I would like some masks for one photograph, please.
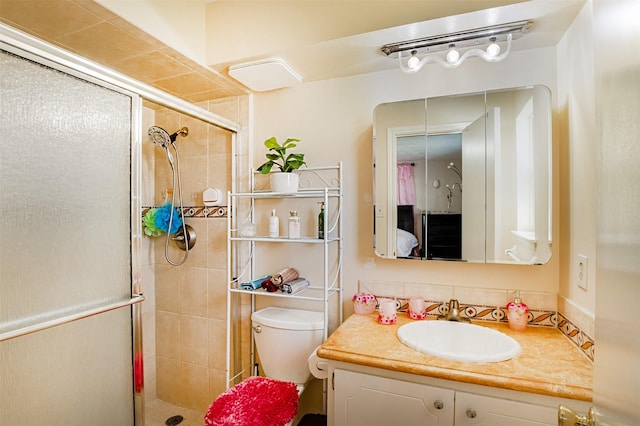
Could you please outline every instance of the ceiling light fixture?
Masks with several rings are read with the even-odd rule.
[[[470,57],[479,57],[488,62],[499,62],[507,57],[511,49],[511,42],[530,31],[533,24],[529,19],[510,23],[491,26],[441,35],[383,45],[381,50],[386,56],[393,57],[397,55],[400,68],[406,73],[414,73],[420,70],[426,63],[435,62],[447,68],[456,68]],[[406,51],[410,51],[411,55],[405,66],[402,53]],[[445,58],[436,53],[447,51]],[[505,43],[506,47],[503,51],[499,43]],[[488,45],[486,50],[478,47]]]

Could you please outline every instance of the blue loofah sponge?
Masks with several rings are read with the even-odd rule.
[[[182,219],[178,210],[178,209],[173,207],[171,203],[167,203],[160,208],[159,208],[155,214],[155,218],[154,220],[155,226],[164,232],[168,232],[169,234],[173,234],[177,232],[182,225]],[[171,223],[171,230],[168,231],[171,212],[173,208],[173,219]]]

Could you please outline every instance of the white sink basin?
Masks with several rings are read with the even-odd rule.
[[[456,361],[471,362],[497,362],[507,360],[518,356],[521,352],[521,347],[518,342],[509,336],[493,329],[472,324],[452,321],[431,321],[420,321],[402,325],[397,332],[397,336],[402,343],[418,351],[429,355]]]

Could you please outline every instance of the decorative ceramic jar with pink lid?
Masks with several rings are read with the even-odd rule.
[[[377,301],[376,300],[376,296],[372,294],[363,292],[355,293],[353,297],[354,312],[357,314],[364,315],[374,313]]]

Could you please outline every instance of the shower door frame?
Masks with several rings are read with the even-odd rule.
[[[0,334],[0,342],[114,310],[131,306],[132,330],[132,361],[134,378],[144,376],[143,364],[136,362],[137,356],[142,354],[142,310],[140,302],[144,301],[141,284],[141,248],[142,228],[140,216],[141,212],[142,138],[142,100],[144,99],[187,115],[230,132],[232,136],[232,177],[236,176],[237,168],[237,141],[241,126],[237,123],[198,107],[188,102],[53,45],[4,24],[0,22],[0,48],[24,58],[131,97],[132,108],[131,115],[131,277],[131,299],[92,309]],[[133,389],[134,403],[134,426],[141,426],[145,425],[144,412],[144,386],[141,381],[141,387]],[[232,179],[232,192],[235,191],[235,179]]]
[[[0,333],[0,342],[23,336],[127,307],[131,306],[132,358],[134,388],[132,390],[134,411],[133,416],[135,426],[144,426],[144,404],[143,365],[137,361],[142,355],[142,311],[141,304],[145,299],[141,291],[140,240],[142,236],[141,221],[137,219],[141,210],[141,176],[142,164],[141,160],[142,100],[139,95],[110,83],[101,78],[99,73],[88,73],[80,67],[74,67],[69,61],[57,56],[38,40],[30,37],[13,39],[5,35],[4,28],[0,28],[0,48],[21,58],[61,72],[84,81],[131,98],[130,127],[130,171],[131,175],[129,191],[130,195],[130,227],[131,295],[128,299],[95,307]]]

